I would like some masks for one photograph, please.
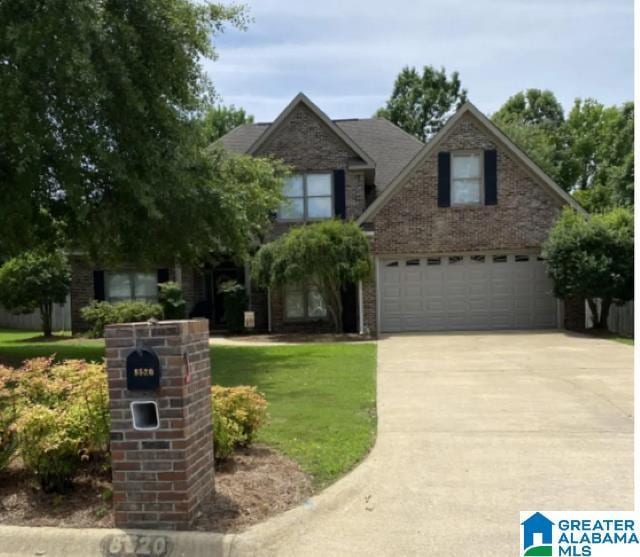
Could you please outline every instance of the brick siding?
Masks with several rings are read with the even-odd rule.
[[[471,114],[466,114],[450,131],[440,144],[406,179],[364,228],[375,232],[374,255],[401,255],[518,249],[538,249],[546,238],[548,231],[560,213],[563,202],[535,177],[485,130],[484,126]],[[486,205],[442,208],[437,206],[437,159],[439,151],[454,151],[459,149],[497,150],[498,205]],[[376,285],[369,285],[364,290],[365,324],[372,332],[376,332]]]
[[[190,527],[201,503],[214,492],[214,474],[210,393],[211,385],[207,320],[167,321],[152,327],[146,324],[121,324],[106,326],[106,357],[109,386],[111,421],[111,451],[114,507],[116,527],[126,528],[185,529]],[[154,349],[160,360],[161,371],[160,388],[156,391],[127,391],[126,386],[126,357],[137,345],[137,341]],[[155,400],[159,408],[159,430],[141,431],[133,429],[130,404],[133,400]],[[189,357],[190,379],[187,383],[183,361],[183,353]]]
[[[355,161],[361,161],[355,152],[347,145],[323,122],[304,105],[299,105],[289,116],[271,138],[262,146],[257,154],[273,156],[282,160],[299,172],[312,171],[333,171],[339,169],[345,169],[345,195],[347,218],[357,219],[365,209],[365,179],[363,171],[348,171],[348,165]],[[273,332],[325,332],[334,330],[328,320],[300,321],[285,321],[283,314],[283,297],[281,291],[274,289],[271,294],[272,328]],[[301,224],[275,222],[268,239],[272,240],[285,233],[292,227]],[[256,309],[256,329],[259,322],[266,325],[266,315],[259,315],[260,309],[259,305]]]
[[[92,264],[81,256],[75,256],[70,259],[72,277],[70,291],[71,326],[74,334],[86,331],[88,327],[81,314],[82,308],[90,304],[94,299],[94,285],[93,270],[106,270],[101,266]],[[201,272],[193,268],[185,267],[182,271],[182,286],[184,298],[187,303],[187,316],[196,303],[204,299],[204,279]],[[143,269],[133,264],[122,264],[117,267],[117,271],[137,271],[157,273],[158,269],[169,268],[169,280],[175,280],[175,268],[159,265],[151,269]]]

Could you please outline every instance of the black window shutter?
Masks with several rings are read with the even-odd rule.
[[[345,173],[344,169],[339,169],[334,171],[334,213],[336,218],[346,219],[346,200],[345,177]]]
[[[438,155],[438,207],[450,207],[450,202],[451,178],[450,153],[446,152],[440,152]]]
[[[170,281],[169,280],[169,270],[167,269],[158,269],[157,272],[157,280],[158,284],[162,283]]]
[[[497,150],[484,150],[484,173],[485,205],[497,205]]]
[[[104,271],[100,270],[94,270],[93,273],[94,297],[95,300],[101,301],[105,300],[105,288]]]

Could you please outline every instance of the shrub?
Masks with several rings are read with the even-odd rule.
[[[237,423],[222,415],[217,413],[214,408],[213,415],[214,456],[216,460],[223,460],[227,458],[233,453],[235,446],[240,444],[243,440],[240,427]]]
[[[244,331],[244,312],[247,307],[247,298],[244,287],[236,281],[232,280],[221,283],[217,291],[222,294],[224,298],[224,318],[229,331],[233,333],[238,333]]]
[[[634,298],[634,219],[633,212],[625,208],[618,208],[606,213],[587,216],[566,208],[550,231],[549,236],[543,247],[543,255],[547,260],[548,273],[554,282],[554,295],[563,299],[574,297],[586,299],[594,317],[594,327],[606,329],[610,306],[614,303],[621,304]],[[597,305],[596,299],[601,299],[601,305]]]
[[[62,491],[69,487],[76,471],[83,461],[93,457],[107,459],[110,425],[106,373],[104,364],[91,363],[80,360],[69,360],[56,364],[52,358],[37,358],[25,362],[21,367],[3,376],[5,388],[0,393],[9,394],[16,418],[12,433],[25,466],[37,475],[44,490],[49,491]]]
[[[20,443],[20,451],[25,467],[36,474],[44,491],[49,492],[54,491],[59,492],[66,491],[71,485],[72,479],[81,463],[80,456],[80,445],[77,433],[78,423],[72,416],[65,412],[39,405],[24,409],[17,423]]]
[[[252,442],[258,429],[267,421],[267,402],[263,395],[258,392],[256,387],[250,386],[226,387],[212,386],[212,406],[214,430],[214,452],[217,459],[223,459],[229,456],[236,445],[247,445]]]
[[[104,336],[104,329],[106,325],[114,323],[122,323],[146,321],[151,318],[161,319],[163,314],[163,309],[160,304],[143,301],[131,301],[115,303],[116,304],[103,301],[93,301],[91,304],[82,308],[81,313],[83,318],[88,324],[90,328],[89,332],[91,337],[98,338]]]
[[[13,376],[13,370],[0,365],[0,472],[9,464],[14,454],[17,444],[17,438],[15,434],[15,422],[17,415],[14,390],[15,380]]]
[[[179,284],[170,281],[159,284],[159,301],[162,306],[165,319],[184,319],[186,316],[186,303],[184,299],[182,290]]]

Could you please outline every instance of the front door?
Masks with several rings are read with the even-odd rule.
[[[214,312],[213,310],[213,322],[214,328],[225,328],[226,324],[224,304],[224,295],[218,291],[223,283],[230,281],[235,281],[244,285],[244,268],[236,266],[230,263],[224,263],[214,268],[211,274]]]

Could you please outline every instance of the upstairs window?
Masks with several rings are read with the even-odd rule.
[[[132,300],[138,300],[154,302],[157,301],[158,286],[156,273],[130,272],[110,272],[106,274],[105,287],[105,293],[107,301],[115,303]]]
[[[451,153],[451,205],[461,205],[480,204],[482,197],[482,160],[481,153],[475,152],[465,152],[455,153]]]
[[[281,205],[278,215],[280,221],[298,221],[327,219],[333,217],[333,186],[332,173],[309,173],[305,174],[296,174],[291,176],[285,181],[284,192],[285,199]]]

